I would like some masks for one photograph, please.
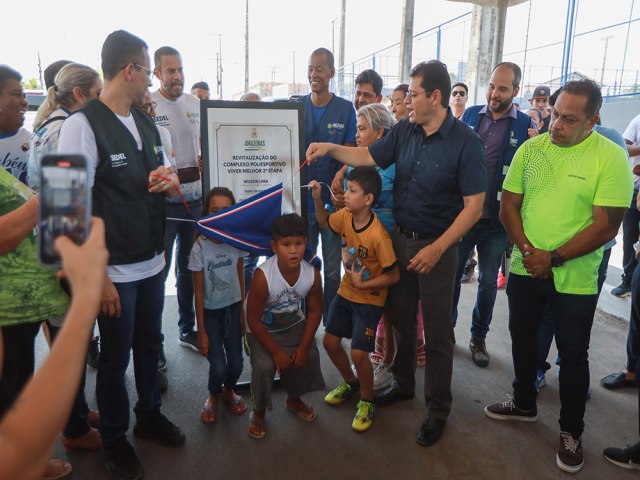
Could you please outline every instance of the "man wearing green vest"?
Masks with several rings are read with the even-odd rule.
[[[542,314],[547,305],[554,325],[557,345],[562,362],[560,377],[560,444],[555,461],[562,471],[577,473],[584,463],[581,441],[589,380],[588,348],[597,299],[598,268],[602,258],[604,244],[616,235],[632,195],[633,183],[624,149],[592,130],[597,121],[602,98],[599,88],[592,80],[571,81],[565,85],[554,106],[549,131],[525,142],[516,153],[504,182],[500,218],[514,245],[507,291],[509,306],[509,325],[515,374],[513,399],[485,407],[484,413],[493,420],[537,421],[536,395],[537,336]]]

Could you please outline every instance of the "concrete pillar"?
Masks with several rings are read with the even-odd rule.
[[[470,105],[484,103],[486,89],[493,67],[502,60],[504,29],[506,20],[507,0],[498,0],[496,6],[482,6],[474,5],[472,13],[471,34],[470,40],[466,82],[470,90]]]

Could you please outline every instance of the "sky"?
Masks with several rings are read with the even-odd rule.
[[[111,31],[123,28],[147,41],[151,53],[160,46],[171,45],[182,53],[187,88],[196,81],[205,80],[215,89],[216,71],[216,56],[221,49],[223,72],[223,98],[228,99],[244,88],[245,1],[241,0],[182,1],[157,3],[117,0],[101,3],[72,0],[45,1],[33,0],[27,8],[22,2],[3,2],[3,26],[0,32],[0,61],[20,71],[25,79],[38,77],[38,51],[43,67],[64,57],[99,69],[101,44]],[[306,82],[307,59],[312,50],[321,46],[338,49],[340,0],[249,0],[250,84],[270,80]],[[525,60],[521,52],[525,47],[528,15],[531,6],[528,48],[563,40],[567,0],[533,0],[509,9],[504,51],[507,59],[527,63],[534,82],[559,73],[561,46],[532,50]],[[351,62],[400,41],[403,0],[346,0],[346,62]],[[580,37],[574,53],[574,65],[599,77],[604,53],[604,36],[614,33],[608,44],[607,75],[613,76],[613,68],[620,68],[626,33],[625,27]],[[416,0],[414,34],[471,11],[471,4],[439,0]],[[630,0],[614,0],[618,8],[599,9],[600,0],[580,0],[580,16],[575,30],[580,32],[629,19]],[[443,31],[443,53],[451,57],[450,61],[467,60],[470,20],[459,28]],[[640,55],[630,47],[626,69],[640,69]],[[640,45],[639,22],[635,22],[629,45]],[[435,57],[433,47],[416,54]],[[640,2],[635,2],[634,18],[640,15]],[[414,50],[414,62],[428,58],[417,58]],[[332,21],[336,33],[332,39]]]

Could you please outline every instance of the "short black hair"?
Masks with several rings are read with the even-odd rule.
[[[409,86],[405,83],[402,83],[395,87],[394,92],[398,91],[403,92],[405,96],[407,95]]]
[[[209,91],[210,91],[210,89],[208,83],[204,81],[200,81],[193,84],[193,85],[191,88],[192,91],[199,88],[199,89],[203,89]]]
[[[592,80],[584,79],[582,80],[570,81],[563,86],[560,93],[564,92],[574,95],[582,95],[587,97],[587,102],[585,106],[585,113],[588,118],[591,118],[599,113],[602,103],[602,97],[600,87]]]
[[[410,74],[410,78],[417,77],[421,77],[420,85],[429,95],[436,90],[439,90],[441,94],[441,103],[442,107],[447,108],[449,104],[449,99],[451,92],[451,79],[448,72],[446,64],[436,60],[431,60],[427,62],[422,62],[413,67]]]
[[[316,56],[325,55],[327,59],[328,67],[332,69],[336,68],[334,66],[335,62],[333,53],[329,50],[326,48],[322,47],[317,49],[312,52],[311,57]]]
[[[351,181],[358,184],[365,194],[372,194],[374,198],[373,204],[377,203],[377,201],[380,195],[382,187],[382,183],[381,178],[377,171],[374,167],[363,167],[355,167],[347,176],[347,181]]]
[[[54,62],[45,68],[43,75],[46,89],[48,90],[50,87],[55,85],[55,79],[60,70],[65,66],[69,64],[74,62],[67,60],[59,60]]]
[[[0,65],[0,94],[5,87],[8,80],[13,79],[17,80],[19,83],[22,79],[22,75],[17,71],[7,65]]]
[[[381,76],[375,71],[371,69],[366,69],[359,74],[356,78],[355,83],[356,86],[362,84],[371,84],[376,95],[377,96],[381,94],[383,86],[383,80]]]
[[[181,56],[177,49],[169,46],[162,46],[155,51],[154,56],[154,67],[159,68],[161,64],[161,57],[166,55],[167,56],[176,56],[181,57]]]
[[[306,239],[308,237],[307,228],[305,223],[301,216],[295,213],[290,213],[288,214],[284,214],[274,219],[271,226],[271,233],[272,239],[276,241],[284,237],[302,237]]]
[[[516,64],[512,62],[502,62],[497,64],[492,71],[493,72],[500,67],[506,67],[511,69],[514,75],[513,86],[514,90],[519,86],[522,77],[522,73],[520,67]]]
[[[209,215],[211,212],[208,211],[208,207],[211,199],[216,196],[224,196],[230,199],[232,205],[236,204],[235,198],[231,190],[226,187],[214,187],[208,192],[204,198],[202,210],[205,214],[205,215]]]
[[[116,77],[119,71],[124,67],[130,63],[140,63],[144,61],[144,56],[148,48],[147,44],[140,38],[124,30],[117,30],[108,35],[103,45],[101,55],[102,60],[101,65],[105,80],[111,80]]]
[[[453,90],[455,87],[459,86],[463,88],[464,89],[466,94],[468,94],[468,86],[463,82],[458,82],[454,84],[453,84],[451,88]]]
[[[554,106],[556,102],[558,97],[562,91],[563,89],[563,87],[559,87],[552,95],[551,94],[548,100],[549,106],[552,107]]]

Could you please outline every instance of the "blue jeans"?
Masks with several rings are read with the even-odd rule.
[[[534,383],[536,378],[537,358],[537,338],[540,321],[545,308],[550,307],[550,315],[553,322],[559,354],[562,359],[562,367],[559,379],[561,408],[559,421],[561,431],[569,432],[576,437],[580,437],[584,428],[584,415],[589,385],[589,372],[588,351],[592,324],[597,302],[597,294],[587,295],[566,294],[557,292],[552,279],[539,280],[526,276],[511,274],[507,286],[507,292],[509,307],[509,326],[512,342],[512,353],[515,375],[513,383],[514,401],[519,408],[527,410],[535,407],[537,393]]]
[[[195,326],[194,291],[192,273],[188,268],[189,256],[196,237],[196,230],[192,222],[177,221],[167,220],[164,241],[166,263],[165,274],[165,279],[167,278],[172,260],[174,240],[176,241],[176,262],[175,269],[179,319],[178,326],[181,334],[186,334],[193,331]],[[193,215],[189,213],[183,204],[167,204],[167,217],[192,220],[201,218],[201,201],[188,203]]]
[[[637,208],[636,203],[638,194],[638,190],[634,188],[632,200],[629,208],[625,214],[623,220],[623,271],[622,278],[623,282],[630,283],[634,272],[638,263],[635,257],[635,251],[632,245],[637,241],[640,234],[640,212]]]
[[[210,364],[208,383],[208,390],[211,395],[216,395],[221,392],[223,383],[226,389],[234,389],[243,369],[242,338],[240,323],[240,315],[241,301],[227,307],[219,309],[204,309],[204,322],[205,330],[209,340],[209,346],[207,358]]]
[[[543,312],[538,333],[538,370],[545,372],[552,367],[547,361],[547,359],[554,335],[554,329],[552,320],[550,314],[550,307],[547,307]],[[596,301],[599,297],[604,283],[606,279],[608,265],[611,254],[611,247],[603,251],[603,257],[598,270],[598,287]],[[629,360],[632,361],[629,371],[634,371],[635,367],[635,362],[639,356],[636,348],[636,353],[634,358]],[[556,364],[560,366],[560,356],[556,360]]]
[[[101,341],[101,349],[96,382],[96,390],[98,405],[100,412],[100,431],[103,443],[108,445],[126,436],[129,424],[130,408],[125,378],[125,373],[129,363],[131,349],[133,353],[135,380],[138,400],[134,409],[139,422],[161,406],[160,395],[158,387],[158,362],[161,345],[161,325],[164,300],[164,274],[160,271],[157,275],[138,281],[114,284],[120,297],[121,309],[121,317],[106,317],[99,314],[98,319]]]
[[[497,291],[497,285],[496,281],[502,258],[508,243],[508,238],[506,232],[496,232],[492,231],[490,219],[481,219],[461,240],[458,244],[458,258],[467,260],[475,245],[477,246],[479,271],[477,296],[472,315],[471,335],[474,340],[484,341],[488,332],[492,317]],[[460,262],[457,269],[453,301],[453,325],[457,322],[457,309],[461,288],[461,280],[465,267],[465,262]]]
[[[308,224],[309,238],[310,245],[313,251],[317,253],[318,241],[318,235],[320,235],[322,242],[322,256],[324,279],[324,305],[323,324],[326,324],[327,319],[330,306],[337,293],[340,283],[341,251],[341,236],[334,234],[329,228],[321,229],[315,217],[315,212],[309,212],[309,220]]]

